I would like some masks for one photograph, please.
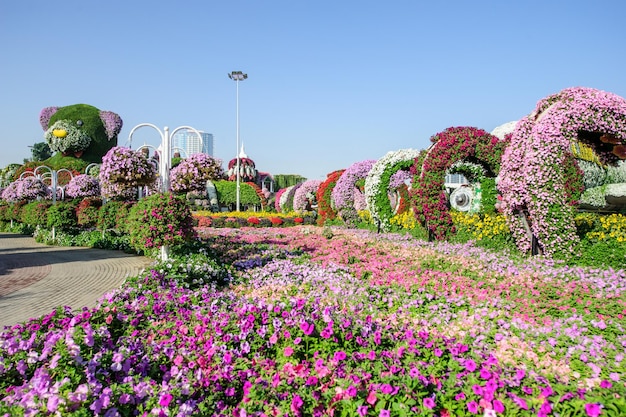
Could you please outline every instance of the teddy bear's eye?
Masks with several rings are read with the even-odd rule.
[[[78,120],[76,123],[79,127],[83,125],[83,121],[82,120]]]

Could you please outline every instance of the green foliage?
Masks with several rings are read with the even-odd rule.
[[[274,179],[276,188],[274,189],[278,190],[292,186],[302,182],[306,181],[306,178],[299,175],[293,174],[278,174],[274,175]]]
[[[215,186],[219,203],[222,206],[226,206],[236,204],[236,182],[232,181],[221,180],[219,181],[213,181]],[[260,205],[261,201],[254,188],[248,184],[240,182],[240,205]]]
[[[191,212],[184,198],[170,193],[158,193],[145,198],[136,203],[131,209],[128,221],[129,225],[131,246],[139,252],[143,252],[166,245],[173,246],[182,244],[194,238],[195,234]]]
[[[95,197],[91,197],[89,198],[85,198],[80,201],[76,210],[77,220],[79,225],[83,227],[96,227],[98,223],[99,214],[99,210],[102,205],[102,199]]]
[[[484,178],[480,181],[481,195],[481,210],[483,213],[492,214],[496,212],[495,206],[497,201],[497,192],[495,178]]]
[[[48,209],[47,214],[47,220],[46,225],[50,228],[54,227],[59,230],[65,230],[67,231],[76,229],[78,225],[76,214],[76,209],[77,205],[73,202],[57,202]]]
[[[32,157],[32,161],[42,161],[47,159],[52,156],[52,152],[49,146],[46,142],[39,142],[35,143],[31,149]]]
[[[101,231],[112,230],[116,230],[122,232],[126,232],[128,229],[127,217],[132,203],[117,201],[108,201],[106,204],[102,205],[98,212],[97,226]]]
[[[31,202],[23,206],[21,214],[21,221],[26,224],[32,226],[46,226],[47,222],[47,211],[52,204],[50,200],[44,200],[42,201],[37,201]]]

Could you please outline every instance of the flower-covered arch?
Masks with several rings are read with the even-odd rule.
[[[499,172],[501,159],[506,143],[495,136],[481,129],[473,127],[450,127],[439,133],[432,136],[430,141],[433,143],[425,155],[418,170],[420,174],[415,189],[416,206],[415,211],[418,219],[436,239],[441,240],[446,238],[450,232],[455,232],[448,206],[448,197],[445,192],[444,187],[446,172],[452,167],[455,162],[464,161],[476,164],[484,168],[486,176],[495,177]]]
[[[319,187],[317,192],[318,212],[318,217],[317,221],[319,225],[323,225],[326,220],[333,220],[337,214],[333,206],[331,195],[332,191],[345,169],[340,169],[327,174],[327,178],[322,183]]]
[[[361,192],[356,186],[357,181],[364,180],[376,161],[374,160],[366,160],[354,163],[345,170],[338,180],[331,193],[331,198],[334,204],[336,210],[343,221],[349,226],[355,226],[358,218],[357,208],[355,204]]]
[[[306,181],[295,191],[293,201],[293,207],[294,211],[302,211],[311,210],[313,205],[315,205],[316,195],[320,185],[322,184],[322,180],[313,179]]]
[[[368,208],[373,219],[383,231],[389,231],[391,227],[390,220],[394,214],[388,194],[392,175],[398,171],[410,169],[420,152],[414,149],[403,149],[401,150],[388,152],[374,164],[366,177],[365,184],[365,195]]]
[[[518,123],[502,161],[501,179],[497,187],[502,195],[502,208],[520,250],[527,252],[531,249],[533,236],[537,241],[539,247],[546,256],[568,257],[578,253],[577,245],[579,241],[574,223],[575,199],[570,188],[573,178],[571,173],[576,169],[568,169],[573,163],[571,144],[577,140],[591,147],[602,163],[611,165],[626,158],[626,100],[612,93],[590,88],[576,87],[566,89],[539,101],[534,111]]]

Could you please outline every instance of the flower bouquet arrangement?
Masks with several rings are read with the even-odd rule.
[[[222,161],[206,154],[198,153],[184,159],[175,167],[170,172],[171,187],[173,192],[180,193],[184,193],[192,191],[205,191],[207,181],[212,180],[218,180],[223,178],[224,174],[222,166]]]
[[[147,159],[144,155],[129,148],[123,147],[112,147],[103,158],[100,170],[99,177],[102,195],[107,198],[116,198],[129,195],[131,190],[134,195],[136,192],[135,187],[149,185],[157,179],[157,167],[154,161]]]
[[[95,197],[100,195],[100,185],[98,179],[90,175],[84,174],[79,174],[81,175],[74,176],[67,185],[65,189],[66,195],[72,198],[78,198]]]

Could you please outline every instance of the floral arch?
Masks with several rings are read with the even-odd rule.
[[[358,219],[358,213],[355,201],[362,192],[357,187],[358,180],[364,180],[376,161],[374,160],[367,160],[354,163],[345,170],[338,180],[331,193],[331,197],[337,212],[344,222],[349,226],[355,226]]]
[[[505,148],[506,142],[484,130],[473,127],[451,127],[431,137],[432,144],[426,153],[417,163],[421,162],[421,167],[416,167],[419,177],[414,191],[416,205],[415,212],[418,219],[437,240],[445,239],[450,232],[455,232],[448,206],[448,197],[444,190],[444,185],[446,173],[456,162],[465,161],[484,168],[486,177],[494,177],[499,173],[501,157]]]
[[[409,170],[421,151],[413,149],[403,149],[389,152],[374,164],[365,179],[365,195],[367,206],[374,221],[378,224],[380,229],[384,231],[389,231],[391,226],[390,221],[394,214],[388,194],[392,175],[401,170]]]
[[[539,101],[534,111],[518,123],[503,157],[500,182],[497,187],[502,195],[502,208],[519,249],[525,252],[531,251],[533,238],[537,240],[538,247],[547,256],[566,258],[577,254],[579,241],[574,222],[576,198],[583,189],[571,190],[573,181],[580,183],[580,172],[570,167],[576,166],[572,152],[572,144],[578,141],[589,146],[603,164],[614,165],[620,160],[626,159],[626,100],[614,94],[590,88],[575,87],[566,89]]]
[[[317,221],[319,225],[324,225],[326,220],[332,220],[336,218],[337,213],[334,208],[331,197],[331,193],[337,182],[345,170],[346,169],[340,169],[327,174],[327,178],[321,183],[317,191],[318,213],[318,217]]]
[[[316,203],[316,196],[318,188],[322,184],[322,180],[313,179],[306,181],[295,191],[293,201],[293,211],[306,211],[311,210]]]

